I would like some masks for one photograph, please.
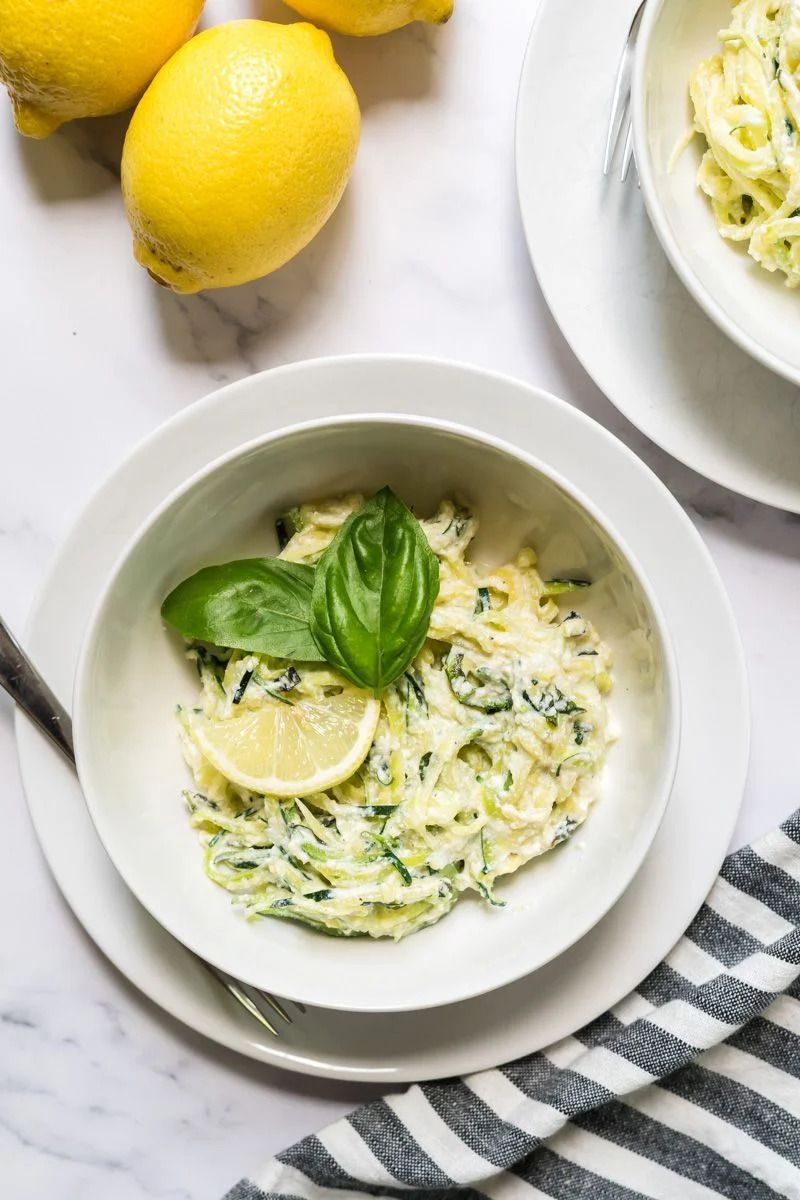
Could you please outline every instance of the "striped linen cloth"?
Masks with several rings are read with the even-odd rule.
[[[778,830],[728,858],[703,908],[671,954],[620,1004],[563,1042],[499,1068],[424,1085],[365,1106],[316,1135],[305,1139],[230,1190],[225,1200],[358,1200],[363,1197],[401,1197],[405,1200],[589,1200],[709,1200],[720,1197],[742,1200],[800,1199],[800,809]]]

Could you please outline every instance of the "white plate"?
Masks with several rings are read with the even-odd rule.
[[[542,0],[523,69],[517,113],[517,175],[523,222],[538,281],[561,331],[596,384],[635,425],[671,454],[711,479],[749,497],[800,513],[800,398],[797,389],[756,362],[725,337],[694,302],[670,266],[649,223],[634,179],[622,186],[616,173],[604,179],[601,166],[615,73],[636,0]]]
[[[21,716],[18,733],[23,780],[41,845],[64,895],[92,937],[118,968],[150,998],[201,1033],[250,1056],[288,1069],[332,1077],[396,1082],[470,1072],[532,1051],[573,1031],[619,1000],[668,952],[702,902],[729,844],[744,787],[749,731],[746,683],[740,643],[727,598],[707,550],[680,507],[644,464],[601,427],[559,400],[518,382],[452,364],[377,357],[318,361],[282,368],[225,388],[176,416],[137,449],[98,492],[61,551],[30,621],[26,645],[62,699],[69,700],[80,643],[95,595],[131,533],[177,484],[214,457],[270,430],[334,413],[425,410],[437,418],[468,423],[516,443],[564,473],[591,496],[621,532],[652,581],[673,636],[681,677],[684,729],[675,788],[651,852],[624,896],[600,924],[568,952],[526,979],[479,999],[421,1013],[367,1016],[313,1010],[279,1042],[264,1036],[224,998],[187,953],[147,915],[113,870],[90,821],[75,775]]]

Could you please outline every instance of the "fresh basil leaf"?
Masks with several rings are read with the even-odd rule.
[[[164,601],[161,611],[163,619],[187,637],[229,648],[251,651],[299,661],[321,661],[323,657],[309,628],[314,567],[273,558],[243,560],[204,568],[177,586]]]
[[[311,607],[311,631],[325,660],[358,686],[378,690],[387,686],[407,669],[423,645],[439,588],[439,564],[416,518],[388,487],[382,490],[349,516],[317,564]]]

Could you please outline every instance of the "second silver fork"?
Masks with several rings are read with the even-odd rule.
[[[625,182],[628,176],[631,163],[634,159],[633,130],[630,109],[631,84],[632,78],[636,43],[643,15],[646,5],[646,0],[641,0],[631,22],[619,62],[610,114],[603,165],[603,172],[606,176],[610,173],[619,143],[622,139],[623,146],[620,175],[621,182]]]

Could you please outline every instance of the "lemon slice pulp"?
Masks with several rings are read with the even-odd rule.
[[[221,719],[202,718],[193,726],[196,740],[203,754],[217,770],[234,783],[256,793],[281,797],[296,797],[323,791],[349,778],[364,761],[372,744],[380,712],[380,703],[368,693],[346,686],[341,692],[317,699],[301,699],[290,705],[276,703]]]

